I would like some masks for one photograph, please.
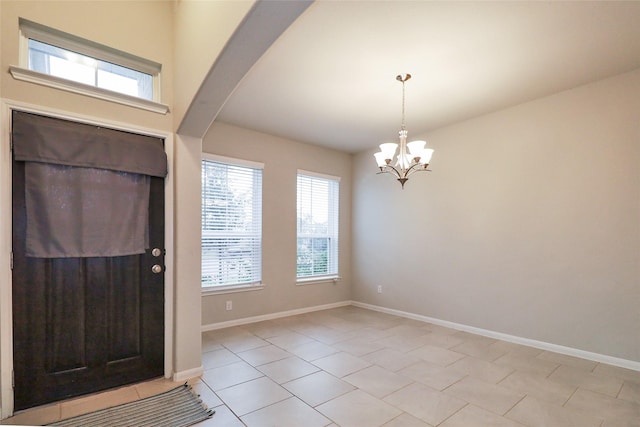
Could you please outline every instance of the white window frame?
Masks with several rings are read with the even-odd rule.
[[[328,282],[336,282],[341,279],[339,272],[340,265],[339,260],[339,248],[340,244],[339,235],[339,209],[340,177],[299,169],[298,168],[296,178],[296,193],[298,193],[297,183],[298,177],[303,176],[309,178],[317,178],[329,181],[333,181],[336,185],[334,190],[336,194],[329,194],[329,200],[337,203],[337,206],[329,207],[329,228],[328,233],[320,236],[316,235],[300,235],[298,228],[296,231],[296,259],[297,257],[297,239],[303,237],[329,237],[332,246],[328,250],[328,257],[330,257],[328,264],[335,267],[335,271],[331,271],[326,274],[306,276],[298,276],[297,270],[298,266],[296,261],[296,284],[301,285]],[[298,212],[296,212],[296,224],[298,222]],[[296,200],[296,211],[298,210],[298,200]],[[333,191],[330,187],[329,192]]]
[[[9,70],[14,79],[37,84],[126,105],[162,114],[166,114],[170,111],[168,106],[161,103],[161,64],[103,45],[21,18],[19,22],[20,33],[19,52],[19,66],[10,66]],[[34,40],[64,49],[151,75],[153,80],[153,99],[149,100],[66,79],[29,69],[29,39]]]
[[[205,286],[201,283],[201,289],[202,295],[209,295],[253,291],[263,289],[265,285],[262,279],[262,257],[263,253],[262,242],[262,211],[260,217],[261,233],[260,270],[260,280],[252,283],[232,284],[225,285]],[[207,153],[202,153],[201,161],[207,161],[225,164],[235,166],[245,167],[264,170],[264,163],[228,157]],[[262,207],[262,187],[259,192],[261,196],[260,205]]]

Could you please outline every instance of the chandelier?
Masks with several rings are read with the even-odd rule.
[[[425,148],[426,141],[414,141],[407,143],[407,131],[405,127],[405,82],[411,78],[410,74],[399,75],[395,78],[402,83],[402,121],[399,133],[400,146],[396,161],[394,162],[394,157],[399,144],[393,143],[386,143],[380,144],[380,152],[374,154],[379,170],[378,174],[385,173],[393,174],[401,184],[403,188],[410,175],[416,172],[423,171],[429,171],[428,166],[434,150],[429,148]]]

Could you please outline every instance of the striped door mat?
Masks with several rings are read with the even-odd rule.
[[[155,427],[186,427],[202,421],[213,416],[215,411],[208,409],[193,391],[189,385],[185,384],[176,388],[155,396],[74,417],[51,424],[51,426],[74,427],[142,427],[146,426]]]

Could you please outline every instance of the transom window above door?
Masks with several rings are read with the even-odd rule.
[[[153,100],[153,75],[118,65],[89,56],[80,54],[54,45],[41,42],[32,38],[28,39],[29,69],[35,71],[85,84],[144,99]]]
[[[20,67],[11,66],[10,71],[14,78],[56,88],[162,113],[168,113],[168,107],[161,104],[160,84],[161,64],[42,25],[20,18]]]

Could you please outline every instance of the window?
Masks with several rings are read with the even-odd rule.
[[[84,55],[30,38],[28,44],[29,60],[28,65],[29,69],[54,76],[132,96],[150,100],[153,100],[153,75]]]
[[[334,278],[338,276],[338,228],[339,196],[339,178],[326,176],[304,171],[298,171],[297,180],[297,277],[299,282],[311,279]]]
[[[168,111],[168,107],[156,104],[160,99],[160,64],[60,31],[20,18],[21,46],[20,66],[24,68],[9,67],[14,78],[50,86],[57,88],[165,113]]]
[[[246,162],[208,156],[202,160],[202,287],[217,290],[238,286],[245,287],[259,285],[261,281],[262,211],[262,165]]]

